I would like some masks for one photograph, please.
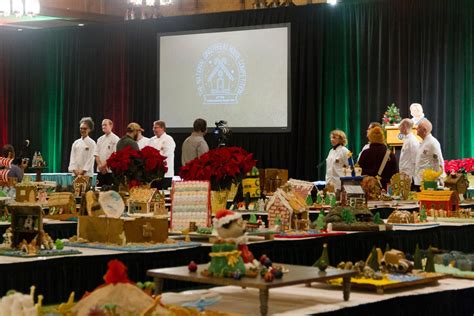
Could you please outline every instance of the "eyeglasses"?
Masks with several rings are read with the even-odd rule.
[[[80,130],[88,130],[88,128],[86,127],[80,127]]]

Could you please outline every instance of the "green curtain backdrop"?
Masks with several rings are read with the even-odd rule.
[[[32,150],[41,150],[48,163],[50,172],[67,170],[71,143],[79,137],[78,122],[82,116],[92,116],[98,125],[93,138],[100,136],[100,121],[106,117],[114,119],[116,133],[122,135],[128,122],[137,121],[145,127],[147,136],[152,136],[151,125],[158,118],[157,33],[281,23],[291,23],[291,54],[292,132],[280,134],[234,134],[231,142],[255,153],[261,167],[288,168],[292,177],[311,180],[324,178],[324,161],[330,148],[329,132],[337,127],[346,131],[349,138],[349,149],[357,154],[366,142],[365,131],[369,121],[380,121],[387,106],[393,102],[400,107],[402,116],[409,116],[409,105],[415,101],[423,104],[425,113],[434,125],[433,135],[440,140],[445,159],[474,157],[474,82],[474,38],[474,0],[409,0],[349,1],[333,6],[322,4],[293,7],[131,21],[108,25],[93,25],[68,29],[9,31],[0,31],[0,122],[3,127],[0,137],[18,147],[26,137],[32,139]],[[180,147],[187,134],[172,134],[177,144],[175,167],[179,167]],[[213,147],[216,141],[209,135],[207,139]]]

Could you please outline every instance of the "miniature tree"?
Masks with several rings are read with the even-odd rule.
[[[313,204],[313,200],[311,194],[309,194],[306,199],[306,203],[308,206],[312,206]]]
[[[328,254],[327,245],[325,242],[323,245],[323,250],[321,255],[317,261],[313,264],[314,267],[318,267],[322,265],[330,265]]]
[[[248,222],[254,224],[256,224],[257,223],[257,219],[255,214],[253,212],[252,214],[251,212],[250,217]]]
[[[317,193],[316,204],[321,205],[323,204],[323,193],[324,192],[320,191]]]
[[[395,103],[392,103],[392,104],[388,106],[386,111],[384,113],[382,120],[382,125],[383,127],[387,126],[391,126],[396,124],[400,122],[401,121],[401,117],[400,112],[398,107],[396,107]]]
[[[414,255],[414,269],[422,270],[422,257],[420,249],[418,244],[416,244],[416,249]]]
[[[324,204],[326,205],[330,205],[331,201],[329,194],[326,194],[325,198],[324,199]]]
[[[324,215],[324,211],[321,210],[316,220],[315,226],[318,230],[322,230],[325,226]]]
[[[281,220],[280,216],[277,215],[276,219],[275,220],[275,226],[278,226],[281,231],[283,231],[282,223]]]
[[[434,260],[434,256],[431,245],[428,250],[427,259],[425,267],[425,272],[435,272]]]
[[[380,214],[381,213],[377,212],[374,217],[374,223],[380,225],[384,224],[383,220],[381,219]]]
[[[369,256],[367,265],[373,269],[375,271],[379,271],[378,255],[377,252],[375,245],[372,249],[371,253]]]
[[[420,211],[420,222],[426,222],[427,220],[427,215],[425,206],[423,205]]]
[[[331,207],[335,207],[336,205],[336,197],[334,193],[330,193],[332,194],[329,194],[330,198],[330,203]]]
[[[342,211],[341,215],[344,222],[344,223],[349,224],[354,223],[356,220],[354,215],[351,211],[350,209],[344,208]]]

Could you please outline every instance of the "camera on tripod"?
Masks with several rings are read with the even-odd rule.
[[[227,121],[223,120],[222,120],[214,122],[216,126],[214,129],[213,133],[218,139],[218,147],[224,147],[227,145],[229,138],[231,134],[231,131],[227,124]]]

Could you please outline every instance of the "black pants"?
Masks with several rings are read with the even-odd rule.
[[[105,173],[107,174],[98,173],[97,176],[96,186],[103,187],[101,186],[107,185],[109,186],[113,184],[113,180],[112,173]]]

